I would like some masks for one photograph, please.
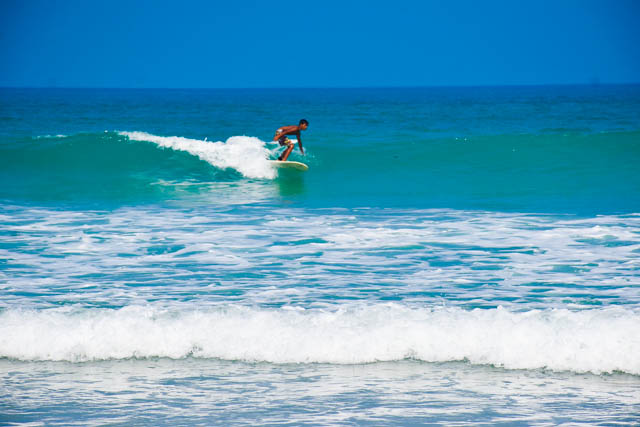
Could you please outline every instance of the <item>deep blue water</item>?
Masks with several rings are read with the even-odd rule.
[[[640,404],[640,86],[583,86],[368,89],[165,90],[0,89],[0,391],[0,423],[41,422],[49,424],[220,424],[543,423],[631,423],[639,420]],[[302,136],[306,157],[296,149],[290,159],[308,163],[308,172],[276,171],[269,163],[281,149],[270,141],[276,128],[303,118],[311,123]]]

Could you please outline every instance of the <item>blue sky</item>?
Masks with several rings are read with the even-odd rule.
[[[131,1],[60,1],[4,0],[0,2],[0,86],[121,87],[307,87],[416,86],[606,83],[640,83],[640,0],[477,1],[332,1]]]

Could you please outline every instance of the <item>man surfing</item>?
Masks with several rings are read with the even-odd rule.
[[[305,119],[301,119],[298,125],[285,126],[276,130],[273,141],[277,141],[282,146],[287,146],[284,152],[279,156],[278,160],[282,161],[286,161],[296,144],[287,138],[288,135],[296,135],[300,151],[304,155],[300,132],[307,129],[308,125],[308,121]]]

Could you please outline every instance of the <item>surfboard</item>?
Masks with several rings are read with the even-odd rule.
[[[280,168],[293,169],[302,171],[306,171],[310,168],[305,164],[300,162],[292,161],[288,161],[270,160],[272,161],[268,161],[275,167]]]

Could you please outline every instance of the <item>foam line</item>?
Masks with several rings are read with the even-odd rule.
[[[23,360],[92,361],[96,360],[157,357],[179,358],[190,357],[281,363],[319,363],[352,364],[409,359],[433,362],[466,360],[474,364],[487,364],[512,369],[546,369],[600,374],[620,371],[640,376],[640,313],[620,308],[591,309],[577,312],[561,309],[515,312],[501,308],[469,311],[457,308],[415,308],[394,304],[342,306],[336,310],[266,309],[232,306],[205,310],[170,310],[149,306],[130,306],[120,309],[88,309],[6,310],[0,314],[0,356]]]

